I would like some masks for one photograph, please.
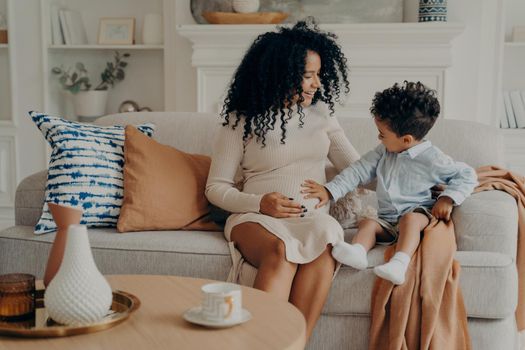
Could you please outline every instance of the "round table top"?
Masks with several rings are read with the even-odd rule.
[[[112,288],[131,293],[140,299],[142,305],[125,322],[112,328],[94,333],[65,337],[38,339],[0,337],[0,350],[9,349],[147,349],[247,349],[303,349],[305,345],[305,335],[306,323],[300,311],[289,303],[277,299],[266,292],[243,286],[243,305],[252,315],[252,319],[245,323],[229,328],[207,328],[189,323],[183,319],[183,313],[190,308],[199,305],[202,298],[200,288],[203,284],[217,281],[185,277],[152,275],[108,275],[107,278]]]

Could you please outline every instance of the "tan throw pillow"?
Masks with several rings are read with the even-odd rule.
[[[204,193],[211,160],[208,156],[189,154],[178,150],[172,147],[163,145],[144,135],[131,125],[125,128],[124,162],[124,199],[117,225],[118,232],[154,230],[221,230],[210,218],[209,213],[209,204]]]

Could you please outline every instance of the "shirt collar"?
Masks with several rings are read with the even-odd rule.
[[[405,153],[409,155],[412,160],[424,151],[432,146],[431,142],[427,140],[424,141],[408,149],[401,153]]]

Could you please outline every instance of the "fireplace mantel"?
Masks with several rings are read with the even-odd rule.
[[[430,23],[333,24],[320,25],[322,29],[335,33],[349,61],[351,92],[344,105],[338,109],[338,116],[366,117],[371,99],[374,93],[391,85],[396,81],[411,80],[418,80],[437,90],[443,105],[445,70],[452,65],[451,52],[451,41],[464,30],[464,25],[457,23]],[[178,25],[177,32],[191,41],[193,47],[192,64],[197,70],[197,93],[198,111],[216,112],[224,94],[227,85],[236,67],[239,63],[245,51],[258,34],[276,29],[274,25]]]

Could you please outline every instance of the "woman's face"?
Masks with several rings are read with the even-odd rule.
[[[321,58],[316,52],[308,50],[305,65],[305,69],[301,86],[303,91],[302,96],[304,100],[301,104],[304,107],[311,105],[314,96],[317,91],[321,85],[320,78],[321,62]],[[298,95],[297,98],[298,101]]]

